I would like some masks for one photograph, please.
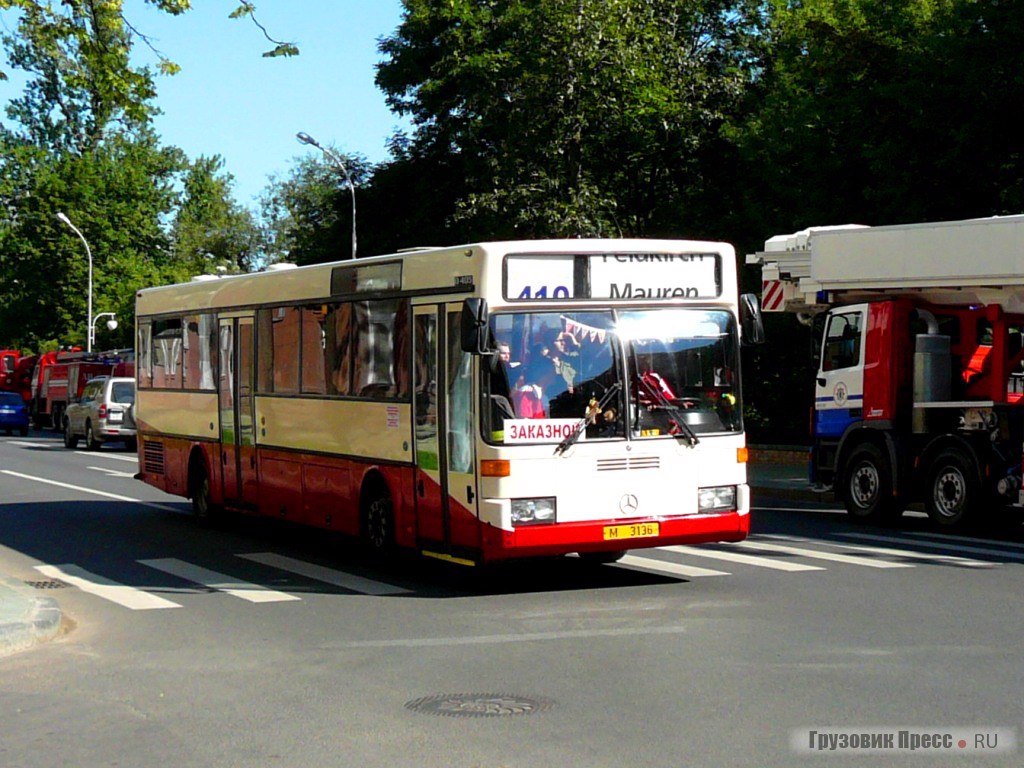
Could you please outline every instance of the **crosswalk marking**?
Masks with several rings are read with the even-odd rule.
[[[743,564],[789,572],[821,571],[825,569],[817,566],[775,560],[765,557],[714,549],[705,545],[700,547],[682,546],[677,545],[659,548],[663,551],[669,551],[691,556],[723,560]]]
[[[296,596],[262,587],[258,585],[235,579],[230,576],[173,558],[161,558],[163,559],[139,560],[139,563],[215,590],[255,603],[297,601],[302,599]]]
[[[888,542],[943,549],[955,552],[960,552],[970,554],[995,555],[1009,561],[1024,562],[1024,553],[1016,553],[1006,550],[955,544],[949,542],[935,541],[929,541],[925,539],[898,537],[886,537],[869,534],[846,533],[841,535],[845,537],[859,540]],[[992,565],[984,561],[968,560],[968,562]],[[924,553],[917,553],[929,557],[935,556]]]
[[[77,587],[81,590],[133,610],[149,610],[181,607],[180,604],[170,601],[137,588],[118,583],[85,570],[73,564],[57,565],[38,565],[34,568],[46,577],[62,581]]]
[[[1015,550],[1024,551],[1024,544],[1012,542],[981,538],[976,538],[947,534],[926,532],[907,531],[902,533],[907,536],[918,538],[927,538],[947,541],[955,544],[972,543],[987,545],[997,545],[1011,551]]]
[[[812,559],[818,559],[852,565],[881,569],[913,568],[913,564],[894,562],[838,553],[759,541],[753,541],[747,540],[736,546],[747,549],[785,553]]]
[[[642,556],[626,555],[619,560],[616,565],[628,566],[650,571],[662,572],[689,578],[694,577],[723,576],[732,575],[727,572],[686,565]]]
[[[238,557],[282,570],[291,572],[318,581],[369,595],[391,595],[408,593],[409,590],[382,582],[377,581],[269,552],[238,554]]]

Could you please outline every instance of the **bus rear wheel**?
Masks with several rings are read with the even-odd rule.
[[[389,495],[385,491],[377,490],[365,499],[363,505],[361,530],[363,539],[370,551],[378,554],[386,552],[392,548],[395,540],[393,508]]]
[[[190,466],[188,488],[194,516],[201,521],[208,522],[214,519],[217,515],[218,509],[211,500],[211,487],[209,474],[203,461],[194,459]]]

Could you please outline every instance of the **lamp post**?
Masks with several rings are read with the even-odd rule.
[[[93,328],[94,321],[92,313],[93,299],[93,260],[90,247],[86,239],[82,233],[70,220],[64,212],[57,212],[56,218],[73,230],[81,240],[85,247],[88,258],[88,283],[87,306],[87,352],[92,352]]]
[[[113,331],[118,327],[118,322],[115,318],[117,313],[111,312],[103,312],[96,315],[90,322],[88,346],[90,352],[95,339],[95,324],[103,317],[107,317],[111,318],[106,323],[108,330]]]
[[[340,168],[343,173],[350,188],[352,204],[352,218],[351,249],[352,259],[357,258],[356,215],[356,204],[354,183],[344,163],[336,153],[329,149],[321,145],[312,137],[308,134],[303,132],[298,132],[295,137],[303,144],[313,146],[319,149]]]

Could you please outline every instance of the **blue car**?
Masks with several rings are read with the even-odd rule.
[[[23,436],[27,436],[29,429],[29,414],[27,406],[21,396],[14,392],[0,392],[0,429],[9,435],[16,430]]]

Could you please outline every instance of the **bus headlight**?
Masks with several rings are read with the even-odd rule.
[[[511,516],[513,525],[526,525],[556,523],[556,503],[554,497],[542,497],[544,498],[511,499]]]
[[[721,486],[717,487],[703,488],[698,490],[698,508],[700,513],[710,513],[720,511],[736,509],[737,491],[736,486]]]

